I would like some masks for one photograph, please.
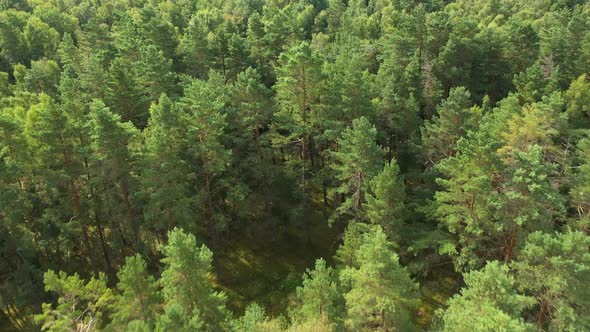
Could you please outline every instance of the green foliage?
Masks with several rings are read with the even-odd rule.
[[[129,122],[123,123],[120,116],[111,112],[101,100],[95,100],[90,107],[89,121],[90,131],[91,147],[104,175],[114,182],[126,181],[132,168],[131,164],[133,156],[130,150],[131,146],[131,142],[138,133],[136,128]]]
[[[388,238],[397,245],[402,238],[401,234],[403,229],[404,220],[406,216],[405,195],[405,187],[403,178],[400,174],[400,170],[395,159],[386,164],[381,172],[374,176],[370,183],[370,193],[367,197],[367,212],[368,220],[373,224],[379,225],[388,236]]]
[[[527,243],[519,256],[519,260],[511,265],[516,271],[519,288],[536,298],[535,313],[535,320],[539,328],[549,331],[585,330],[590,328],[589,314],[590,310],[590,295],[588,289],[585,285],[590,275],[590,254],[587,250],[590,246],[590,237],[586,234],[579,232],[570,232],[554,235],[537,232],[529,235]]]
[[[449,307],[444,311],[437,312],[442,320],[442,331],[534,331],[533,325],[524,322],[521,315],[524,310],[531,307],[534,302],[532,298],[517,294],[515,287],[515,280],[510,274],[508,267],[496,261],[492,261],[480,270],[464,274],[465,285],[460,294],[455,295],[448,303]]]
[[[0,330],[70,329],[150,331],[179,330],[304,331],[445,329],[450,330],[587,330],[586,270],[586,235],[590,229],[590,145],[587,138],[590,125],[590,3],[577,0],[543,1],[278,0],[210,1],[178,0],[44,0],[0,0]],[[43,294],[43,271],[62,269],[70,275],[47,275],[48,294]],[[436,326],[431,326],[435,308],[452,305]],[[420,297],[404,265],[420,279]],[[447,301],[462,284],[461,272],[468,282],[462,293]],[[33,318],[42,308],[46,304],[36,326]]]
[[[223,172],[230,157],[229,152],[223,146],[221,142],[221,136],[226,125],[225,116],[221,111],[224,104],[222,91],[217,91],[213,85],[205,81],[195,80],[187,88],[184,95],[177,104],[187,117],[187,134],[189,139],[200,143],[196,146],[192,146],[190,152],[195,159],[201,161],[206,169],[213,175]]]
[[[378,229],[373,232],[369,232],[364,235],[362,243],[355,253],[358,267],[346,267],[341,273],[341,281],[347,290],[344,294],[347,314],[346,325],[355,330],[365,330],[371,327],[386,331],[392,329],[406,329],[411,325],[410,313],[415,304],[418,285],[413,281],[405,268],[401,267],[397,254],[392,250],[382,230]]]
[[[277,102],[279,109],[274,115],[274,119],[277,135],[274,135],[273,145],[286,149],[294,156],[290,160],[295,174],[300,173],[296,176],[301,178],[300,185],[304,191],[308,190],[311,158],[316,154],[312,139],[321,127],[321,118],[318,110],[321,94],[321,87],[322,77],[321,66],[322,60],[317,52],[313,50],[308,42],[302,42],[281,54],[279,61],[280,67],[277,68],[277,82],[275,86]]]
[[[111,327],[114,329],[126,327],[130,324],[134,324],[133,330],[146,330],[153,325],[155,318],[159,312],[161,302],[156,282],[153,276],[149,275],[146,263],[139,254],[127,258],[124,266],[119,270],[118,275],[119,282],[117,285],[117,290],[120,295],[116,295],[111,310],[113,313]]]
[[[174,329],[180,331],[200,330],[209,331],[218,331],[226,325],[227,313],[225,307],[226,297],[224,293],[216,291],[211,287],[209,280],[211,276],[212,252],[205,246],[198,247],[194,235],[185,233],[179,229],[174,229],[168,233],[168,244],[162,249],[165,256],[162,260],[166,268],[158,282],[162,288],[161,294],[164,300],[164,312],[157,322],[157,329],[164,330]]]
[[[344,266],[353,267],[358,267],[358,262],[356,252],[362,243],[366,233],[370,233],[374,228],[374,226],[359,222],[349,222],[343,235],[342,243],[339,247],[336,253],[335,258],[338,262]]]
[[[528,103],[532,103],[540,101],[542,97],[549,94],[556,89],[556,71],[553,71],[548,78],[544,72],[541,64],[535,63],[524,71],[515,76],[514,81],[517,90],[524,101]]]
[[[341,308],[339,308],[341,301],[341,296],[337,287],[335,271],[331,268],[326,266],[326,262],[322,259],[318,259],[313,270],[308,270],[303,276],[302,286],[297,288],[296,292],[297,304],[296,309],[292,312],[293,320],[299,322],[303,322],[318,319],[324,321],[337,322],[341,316]]]
[[[56,30],[45,23],[38,17],[23,11],[15,10],[1,10],[0,15],[0,45],[2,49],[0,54],[4,60],[12,65],[19,64],[24,64],[29,65],[32,60],[38,60],[44,57],[50,57],[57,48],[59,41],[59,34]]]
[[[426,159],[431,163],[434,164],[447,157],[451,157],[456,154],[455,146],[460,138],[465,136],[468,131],[477,129],[481,116],[481,109],[477,107],[470,107],[470,93],[463,87],[451,89],[448,98],[441,103],[437,109],[438,114],[429,121],[425,123],[422,132],[422,143],[424,147]]]
[[[575,127],[580,127],[580,123],[586,124],[590,115],[590,91],[590,83],[588,80],[586,75],[583,75],[571,83],[569,89],[565,92],[564,97],[567,102],[567,110],[568,114],[573,121]]]
[[[570,194],[570,199],[571,205],[576,208],[579,220],[578,229],[588,232],[590,225],[590,158],[590,141],[587,139],[583,139],[578,144],[578,152],[577,154],[580,161],[580,165],[578,171],[572,178],[572,188]]]
[[[441,252],[455,256],[455,265],[461,268],[465,265],[479,265],[478,257],[474,257],[472,250],[486,247],[477,240],[486,241],[487,237],[486,232],[494,231],[495,225],[492,221],[490,208],[488,200],[493,189],[493,182],[492,175],[494,171],[494,167],[497,162],[483,147],[476,146],[465,141],[460,141],[459,149],[462,149],[461,144],[465,144],[466,153],[461,153],[440,163],[437,167],[445,177],[437,179],[437,183],[445,189],[438,191],[435,196],[436,208],[435,212],[438,220],[446,226],[451,234],[458,236],[458,239],[441,247]],[[482,237],[476,237],[479,233]]]
[[[190,172],[184,153],[187,144],[185,131],[186,121],[182,116],[177,107],[166,95],[162,95],[157,104],[152,104],[150,111],[150,120],[148,126],[144,132],[145,140],[145,146],[143,157],[145,172],[142,178],[143,187],[147,202],[145,210],[145,220],[153,227],[157,229],[171,229],[176,225],[188,226],[191,220],[190,211],[190,193],[187,179]]]
[[[557,165],[546,160],[552,160],[553,142],[552,137],[557,133],[558,121],[545,105],[524,106],[521,113],[510,115],[516,106],[508,100],[487,117],[487,125],[460,142],[457,155],[443,161],[437,166],[444,176],[436,181],[446,189],[436,193],[436,214],[454,236],[456,241],[442,246],[440,251],[454,257],[456,268],[460,270],[465,267],[481,267],[484,260],[492,257],[509,262],[517,252],[530,232],[538,230],[550,230],[554,227],[553,222],[564,213],[564,204],[555,184]],[[501,128],[501,122],[508,128]]]
[[[345,195],[345,201],[337,208],[335,218],[343,216],[356,220],[364,220],[366,212],[362,205],[366,202],[366,197],[371,179],[378,173],[385,153],[381,147],[377,145],[375,141],[377,133],[376,129],[365,117],[353,120],[352,128],[348,128],[342,133],[342,137],[338,141],[338,150],[333,153],[333,157],[335,161],[333,168],[336,174],[336,178],[340,181],[340,186],[335,190],[339,193]]]
[[[234,320],[232,324],[232,331],[239,332],[258,332],[267,331],[264,326],[267,319],[266,314],[264,308],[256,303],[250,303],[246,308],[244,315],[238,319]]]
[[[113,296],[111,290],[107,288],[105,275],[102,273],[98,279],[91,278],[86,284],[77,274],[69,276],[64,272],[56,273],[50,270],[44,274],[45,290],[59,294],[59,299],[55,307],[49,303],[43,304],[43,313],[35,317],[38,322],[42,323],[42,330],[49,331],[58,331],[82,329],[89,330],[94,330],[100,327],[103,323],[103,312],[113,301]]]

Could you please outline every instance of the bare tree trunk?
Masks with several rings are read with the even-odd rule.
[[[211,181],[210,175],[205,165],[205,188],[207,195],[207,202],[206,225],[207,237],[208,237],[213,255],[213,266],[218,282],[221,278],[220,268],[218,260],[218,236],[213,224],[213,206],[211,186],[210,187]]]
[[[518,231],[518,226],[513,230],[512,230],[508,236],[508,238],[506,241],[506,243],[504,255],[504,262],[507,263],[511,262],[515,246],[516,246],[516,239]]]
[[[140,245],[139,232],[137,225],[135,221],[135,216],[132,204],[131,203],[130,196],[126,182],[122,178],[120,181],[120,188],[123,199],[124,204],[126,208],[126,215],[128,224],[133,233],[134,237],[135,248],[138,249]]]
[[[70,184],[72,196],[73,197],[74,209],[76,216],[79,220],[82,228],[83,244],[87,252],[87,257],[89,258],[95,277],[98,278],[98,265],[96,261],[94,249],[93,249],[91,244],[89,235],[83,212],[81,208],[79,191],[77,187],[75,178],[71,177],[70,180]]]

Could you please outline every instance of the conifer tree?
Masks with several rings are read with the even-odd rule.
[[[356,250],[356,257],[359,267],[346,267],[341,273],[341,280],[344,286],[348,288],[344,295],[346,302],[346,324],[350,329],[359,330],[370,328],[377,328],[385,331],[410,328],[411,324],[410,313],[415,304],[415,300],[417,292],[417,285],[411,278],[407,270],[400,265],[398,257],[392,249],[385,235],[381,229],[364,234],[362,245]]]
[[[570,192],[570,202],[576,210],[578,219],[576,228],[589,234],[590,230],[590,140],[586,139],[581,139],[577,146],[578,151],[577,155],[579,159],[579,166],[578,171],[572,177],[572,188]]]
[[[99,266],[98,259],[91,237],[90,228],[91,224],[88,213],[85,207],[83,179],[81,178],[83,163],[79,152],[84,146],[72,135],[76,134],[72,129],[73,122],[68,119],[65,112],[47,95],[41,95],[38,102],[27,111],[24,129],[29,145],[36,152],[33,163],[42,173],[49,188],[62,188],[63,184],[67,186],[63,195],[68,198],[63,201],[68,204],[63,207],[65,213],[64,218],[68,218],[81,232],[88,262],[95,273],[95,277],[98,277]],[[110,267],[110,260],[107,250],[103,250],[106,265]]]
[[[228,122],[234,122],[243,137],[245,146],[249,147],[253,146],[260,159],[265,159],[265,154],[263,150],[263,146],[267,146],[269,142],[263,142],[263,132],[267,130],[270,125],[273,113],[272,92],[262,84],[262,79],[256,69],[250,67],[237,75],[237,80],[233,87],[232,98],[230,102],[232,109],[229,117]]]
[[[383,170],[374,177],[370,183],[370,194],[366,196],[367,202],[366,207],[368,220],[373,224],[379,225],[384,231],[392,242],[399,246],[399,241],[403,238],[402,234],[405,215],[405,187],[403,179],[400,174],[400,170],[395,159],[392,159],[389,163],[385,164]]]
[[[529,152],[515,152],[515,164],[507,169],[504,174],[505,180],[498,188],[499,196],[490,202],[493,207],[493,216],[498,219],[497,229],[502,229],[503,235],[503,254],[505,262],[510,262],[520,244],[524,242],[523,238],[529,233],[536,230],[550,231],[554,228],[553,221],[563,214],[564,206],[563,199],[559,196],[555,187],[551,182],[551,176],[556,170],[555,164],[544,164],[541,149],[538,145],[532,145]]]
[[[514,77],[514,84],[522,100],[526,103],[532,103],[541,101],[543,96],[549,95],[549,94],[557,89],[557,71],[553,71],[549,77],[547,77],[540,63],[536,62],[525,70]]]
[[[253,12],[248,19],[248,25],[246,33],[246,39],[252,61],[256,65],[256,69],[259,71],[265,85],[270,86],[272,81],[274,84],[275,76],[273,65],[276,61],[273,54],[273,50],[267,46],[268,40],[265,33],[265,26],[260,13],[258,12]]]
[[[265,332],[263,331],[271,332],[263,327],[267,319],[265,311],[263,307],[256,303],[251,303],[246,307],[244,315],[238,319],[234,320],[232,323],[232,331],[239,332]]]
[[[453,255],[456,269],[460,270],[467,266],[481,266],[482,258],[472,251],[489,248],[491,244],[487,244],[488,236],[477,236],[477,234],[488,234],[495,231],[495,226],[492,217],[492,212],[488,200],[490,193],[494,192],[492,175],[496,172],[496,168],[499,162],[492,152],[467,140],[461,140],[457,147],[459,153],[455,156],[444,160],[436,166],[443,175],[435,181],[445,189],[435,193],[435,206],[437,219],[448,229],[454,239],[441,246],[440,253]]]
[[[442,331],[467,331],[471,330],[486,331],[533,331],[533,326],[525,322],[521,317],[525,309],[530,308],[533,303],[533,299],[519,294],[515,288],[515,279],[511,276],[508,267],[496,261],[492,261],[480,270],[464,274],[465,284],[461,292],[449,300],[449,307],[444,311],[437,312],[442,319]]]
[[[275,135],[274,144],[285,149],[294,155],[289,159],[295,172],[301,180],[300,184],[304,192],[308,191],[309,183],[309,173],[315,162],[313,158],[316,154],[313,141],[317,129],[321,126],[318,109],[321,92],[320,85],[322,78],[321,66],[323,61],[307,42],[303,42],[281,54],[280,65],[277,69],[277,83],[275,87],[277,91],[277,100],[279,111],[273,116],[277,132],[286,134]]]
[[[422,129],[422,141],[426,158],[432,165],[445,158],[452,156],[456,153],[455,146],[458,140],[462,137],[470,130],[477,129],[481,115],[481,110],[476,107],[471,107],[470,94],[464,87],[452,88],[448,96],[437,108],[437,114],[429,121],[427,121]]]
[[[338,141],[338,150],[332,154],[335,161],[332,167],[336,173],[336,177],[340,182],[340,186],[336,189],[338,193],[345,195],[345,201],[337,209],[333,218],[337,218],[341,216],[346,216],[356,220],[364,220],[366,217],[364,206],[371,179],[376,175],[383,164],[384,151],[375,141],[377,133],[376,129],[366,118],[362,117],[353,121],[352,128],[348,128],[342,133],[342,137]]]
[[[218,243],[218,235],[225,227],[225,220],[220,212],[222,208],[222,196],[223,180],[222,176],[231,162],[231,151],[224,146],[222,139],[226,125],[226,114],[222,112],[226,103],[221,87],[215,84],[215,74],[210,72],[210,81],[194,80],[185,90],[185,95],[178,101],[178,106],[187,118],[187,142],[199,142],[195,145],[187,145],[190,160],[195,167],[192,171],[196,173],[197,182],[195,186],[196,198],[196,206],[200,209],[202,220],[198,221],[204,224],[209,244],[213,253],[213,262],[216,274],[220,277],[217,256],[219,248]]]
[[[210,284],[212,257],[212,252],[204,246],[198,247],[194,235],[185,233],[180,229],[176,228],[168,233],[168,242],[163,251],[165,256],[161,261],[166,266],[158,282],[162,288],[162,296],[164,300],[164,312],[157,322],[157,329],[164,330],[188,331],[192,330],[215,331],[223,330],[226,325],[227,313],[225,308],[226,294],[214,290]]]
[[[161,300],[158,291],[156,282],[153,276],[149,275],[146,263],[140,255],[138,254],[126,258],[125,264],[117,273],[119,281],[117,285],[118,294],[114,296],[114,300],[111,307],[112,315],[112,321],[110,325],[113,329],[124,328],[132,324],[142,324],[153,329],[156,318],[160,310],[160,306]]]
[[[527,242],[518,259],[511,265],[516,271],[518,287],[535,298],[536,302],[534,309],[535,315],[531,320],[539,329],[549,331],[586,330],[590,328],[590,291],[586,286],[587,281],[590,277],[590,254],[587,250],[590,246],[590,237],[582,232],[568,232],[553,235],[539,232],[532,233],[528,237]]]
[[[133,198],[133,187],[135,181],[132,176],[134,169],[132,154],[130,150],[133,138],[138,134],[133,124],[129,122],[123,123],[120,116],[111,112],[101,100],[95,100],[90,107],[89,121],[91,144],[97,177],[95,180],[105,202],[105,208],[111,213],[107,213],[113,218],[120,211],[124,211],[128,229],[131,233],[133,242],[137,243],[139,239],[139,230]],[[108,206],[112,201],[115,206]],[[113,182],[116,188],[112,187]]]
[[[587,127],[590,116],[590,83],[587,75],[583,75],[574,81],[573,81],[568,89],[564,94],[564,97],[567,103],[567,111],[572,123],[576,127]]]
[[[322,259],[317,259],[313,270],[308,270],[304,273],[302,286],[297,288],[296,292],[297,304],[295,310],[291,313],[294,321],[302,322],[316,319],[320,319],[326,321],[337,322],[342,314],[340,306],[341,302],[341,295],[336,283],[336,272],[331,268],[326,266],[326,261]]]
[[[172,230],[177,224],[188,230],[196,230],[191,212],[191,202],[192,196],[188,179],[191,172],[186,151],[188,142],[185,131],[186,125],[186,119],[177,107],[166,95],[162,95],[157,104],[152,104],[150,111],[150,118],[148,126],[143,132],[145,139],[145,148],[143,152],[142,193],[146,201],[146,206],[144,211],[146,223],[150,228],[158,230]]]
[[[375,226],[360,222],[349,222],[342,236],[342,241],[335,254],[334,259],[339,263],[339,267],[358,267],[358,263],[356,255],[356,251],[362,243],[365,233],[373,231]]]
[[[190,21],[186,30],[181,39],[177,48],[177,54],[181,61],[187,73],[197,78],[205,78],[210,67],[207,47],[208,47],[207,35],[209,31],[196,14]]]
[[[56,273],[50,270],[44,274],[45,290],[57,293],[59,296],[58,304],[54,307],[51,303],[43,303],[43,313],[34,318],[42,324],[42,330],[47,331],[64,331],[71,330],[75,331],[84,330],[91,331],[96,330],[104,324],[103,318],[104,312],[109,307],[113,300],[113,296],[111,290],[107,287],[105,275],[101,273],[98,279],[92,278],[87,282],[80,278],[78,274],[69,276],[64,272]]]

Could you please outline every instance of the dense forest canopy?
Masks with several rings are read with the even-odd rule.
[[[0,330],[15,331],[420,331],[590,331],[590,23],[590,2],[579,0],[73,0],[0,0]]]

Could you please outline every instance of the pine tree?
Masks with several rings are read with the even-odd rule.
[[[223,330],[227,319],[227,313],[225,308],[226,294],[214,290],[210,284],[212,257],[212,252],[204,246],[198,247],[194,235],[185,233],[179,229],[174,229],[168,233],[168,244],[162,249],[165,256],[161,261],[166,266],[158,282],[162,288],[162,296],[164,300],[164,312],[157,322],[157,329],[162,330],[188,331],[193,330],[216,331]]]
[[[165,16],[163,11],[154,4],[147,4],[141,9],[142,19],[139,25],[143,36],[151,43],[163,52],[164,59],[173,59],[175,55],[175,51],[178,45],[178,35],[173,24]]]
[[[166,58],[164,52],[153,45],[140,46],[139,52],[141,56],[140,60],[133,64],[133,69],[135,70],[138,82],[142,88],[147,99],[151,102],[156,101],[162,93],[172,95],[177,94],[176,79],[176,75],[172,70],[173,60]]]
[[[321,93],[320,85],[322,80],[322,74],[321,70],[322,60],[306,41],[281,54],[280,65],[277,69],[277,82],[275,86],[277,93],[277,102],[280,110],[275,114],[273,121],[278,132],[284,134],[276,135],[273,144],[286,150],[294,155],[290,161],[295,172],[299,174],[301,188],[305,193],[309,188],[309,173],[315,163],[314,159],[316,152],[313,139],[321,125],[318,110],[318,105]]]
[[[539,329],[549,331],[586,330],[590,329],[590,290],[585,286],[590,277],[590,254],[587,250],[590,246],[590,237],[582,232],[568,232],[554,235],[538,232],[529,235],[525,246],[512,266],[516,271],[517,282],[520,289],[532,295],[536,300],[534,322]]]
[[[553,150],[552,138],[557,121],[539,121],[526,105],[522,110],[524,114],[519,113],[518,99],[514,96],[503,101],[498,108],[484,117],[478,131],[459,141],[456,155],[445,160],[436,167],[443,175],[436,181],[446,189],[436,193],[436,214],[455,239],[441,247],[441,253],[450,254],[454,257],[456,268],[460,270],[467,266],[477,268],[483,266],[484,260],[492,258],[508,262],[515,257],[529,233],[538,230],[550,230],[554,227],[553,222],[564,213],[563,201],[555,184],[557,164],[545,161],[555,159],[550,154]],[[550,112],[546,105],[532,105],[543,114],[549,116]]]
[[[132,176],[134,169],[132,152],[130,150],[133,138],[139,134],[137,130],[131,122],[122,123],[120,116],[111,112],[101,100],[95,100],[90,107],[89,121],[92,155],[97,176],[95,180],[105,202],[105,209],[109,210],[111,218],[119,211],[124,211],[128,229],[132,234],[132,239],[137,245],[139,240],[139,229],[136,217],[136,207],[134,206],[132,189],[135,181]],[[113,189],[112,183],[117,184]],[[114,203],[114,207],[109,205]]]
[[[263,307],[256,303],[251,303],[246,307],[244,315],[238,319],[234,320],[232,323],[232,331],[239,332],[262,332],[266,331],[271,332],[264,328],[264,324],[267,320],[265,311]]]
[[[198,142],[198,144],[187,146],[191,162],[199,168],[193,170],[197,175],[196,194],[196,206],[200,208],[210,247],[213,252],[213,263],[217,277],[220,271],[217,258],[219,248],[218,243],[218,233],[224,229],[225,225],[223,216],[220,212],[223,190],[222,176],[231,162],[231,151],[224,146],[222,139],[226,125],[226,115],[222,111],[226,104],[223,93],[219,88],[225,88],[215,84],[215,74],[210,72],[210,81],[195,80],[185,89],[185,93],[178,103],[178,107],[183,111],[187,118],[187,136],[188,142]]]
[[[372,90],[373,76],[366,69],[364,54],[358,51],[362,46],[360,41],[351,38],[333,46],[337,55],[333,62],[326,63],[323,69],[325,78],[323,85],[325,90],[322,96],[322,115],[328,123],[323,125],[328,129],[324,133],[325,139],[335,140],[338,133],[351,124],[355,118],[366,117],[371,120],[375,120],[375,111],[372,99]]]
[[[497,151],[509,164],[513,153],[518,152],[527,152],[532,147],[536,145],[541,147],[547,159],[552,160],[551,156],[557,152],[552,139],[559,134],[563,119],[556,115],[554,110],[542,104],[535,104],[528,106],[524,106],[521,113],[514,114],[510,120],[506,123],[506,128],[502,134],[505,144]]]
[[[503,250],[504,261],[509,262],[512,258],[515,251],[523,241],[522,237],[535,230],[550,230],[554,227],[553,222],[564,214],[564,202],[557,192],[557,188],[551,183],[551,175],[554,174],[556,168],[554,164],[546,164],[543,160],[541,146],[533,145],[528,152],[515,152],[515,164],[506,170],[504,175],[505,181],[498,187],[499,197],[490,201],[494,209],[493,216],[498,219],[502,226],[496,225],[497,229],[502,229],[504,241]]]
[[[457,147],[459,153],[453,157],[444,160],[436,166],[442,176],[435,181],[444,189],[435,193],[435,214],[438,219],[448,230],[452,236],[452,240],[442,245],[439,251],[443,254],[450,254],[454,259],[456,269],[460,270],[467,266],[481,266],[483,262],[482,258],[476,253],[491,246],[488,242],[488,232],[495,232],[495,227],[488,199],[493,191],[493,174],[497,173],[498,162],[493,152],[473,142],[467,141],[460,141]]]
[[[577,146],[578,151],[577,154],[579,161],[579,165],[578,172],[572,175],[572,188],[570,192],[570,202],[576,210],[578,219],[576,228],[589,234],[590,230],[590,140],[586,139],[580,140]]]
[[[340,186],[336,189],[338,193],[345,195],[346,199],[337,209],[333,218],[347,215],[356,220],[363,220],[366,218],[364,206],[371,179],[378,173],[383,163],[384,153],[383,149],[375,143],[377,130],[366,118],[362,117],[353,121],[352,128],[348,128],[342,133],[342,137],[338,141],[338,150],[332,154],[335,161],[332,167],[336,173],[336,177],[340,182]]]
[[[398,246],[402,238],[403,226],[405,215],[405,187],[403,178],[400,174],[400,170],[395,159],[392,159],[389,163],[385,164],[383,170],[372,179],[370,183],[370,193],[366,196],[367,202],[366,206],[368,219],[372,224],[380,225],[390,240]]]
[[[382,63],[379,67],[375,83],[375,88],[379,93],[378,103],[379,129],[385,135],[387,147],[395,152],[406,143],[419,128],[421,120],[419,116],[420,112],[422,58],[422,49],[424,45],[424,35],[421,28],[422,14],[417,11],[412,12],[397,10],[390,5],[382,9],[382,35],[378,42]]]
[[[96,277],[98,277],[99,265],[97,257],[89,228],[91,224],[88,212],[85,208],[85,189],[83,180],[81,176],[83,167],[83,158],[80,153],[85,147],[75,136],[75,122],[69,120],[66,113],[47,95],[41,95],[37,104],[31,106],[27,113],[24,129],[29,145],[35,152],[33,165],[40,170],[48,188],[56,188],[62,196],[58,199],[67,205],[62,207],[65,213],[62,217],[66,220],[70,220],[70,225],[77,225],[76,229],[80,230],[89,266],[93,269]],[[110,263],[107,250],[103,250],[105,262],[109,269]]]
[[[265,31],[265,27],[259,12],[253,12],[248,19],[248,26],[246,35],[246,39],[250,55],[254,63],[262,78],[265,85],[270,86],[275,80],[275,75],[273,65],[275,62],[274,56],[271,49],[267,46],[267,41]]]
[[[342,314],[340,310],[341,295],[336,283],[336,272],[331,268],[326,266],[326,261],[322,259],[317,259],[313,270],[308,270],[304,273],[302,286],[297,288],[296,293],[297,305],[291,313],[294,321],[303,322],[315,319],[319,319],[332,322],[337,322]]]
[[[567,111],[572,123],[575,127],[580,127],[587,128],[588,121],[590,121],[590,83],[587,75],[583,75],[574,81],[573,81],[568,89],[564,94],[564,97],[567,103]]]
[[[60,77],[60,69],[56,62],[48,60],[31,61],[31,68],[27,70],[23,68],[24,77],[18,79],[28,91],[35,93],[44,93],[49,95],[54,98],[57,96]],[[15,70],[21,65],[15,65]]]
[[[399,264],[398,256],[393,251],[382,230],[378,229],[365,234],[361,245],[356,252],[356,258],[358,262],[358,267],[346,267],[341,273],[341,282],[349,289],[344,293],[347,314],[346,325],[353,330],[360,330],[368,328],[377,328],[385,331],[409,328],[411,326],[409,314],[415,304],[415,300],[417,293],[417,285],[411,278],[406,269]]]
[[[360,222],[349,222],[342,236],[342,242],[338,248],[334,257],[335,260],[339,263],[339,267],[358,267],[358,261],[355,253],[362,243],[365,234],[375,230],[375,226]]]
[[[187,73],[197,78],[205,78],[210,67],[208,52],[208,41],[207,39],[208,29],[199,18],[197,15],[194,15],[181,39],[177,48],[177,54],[181,61]]]
[[[237,80],[233,87],[232,98],[230,102],[232,109],[229,117],[228,122],[234,122],[246,142],[243,143],[247,146],[253,146],[260,159],[264,159],[263,146],[269,144],[266,142],[261,142],[263,132],[267,130],[271,122],[273,111],[272,92],[261,83],[262,78],[255,69],[250,67],[237,75]]]
[[[442,322],[442,331],[532,331],[533,327],[522,319],[523,312],[533,304],[533,299],[519,294],[515,288],[515,279],[511,276],[508,267],[496,261],[492,261],[480,270],[464,274],[465,285],[461,292],[450,299],[446,310],[437,312]]]
[[[33,193],[31,187],[36,184],[32,181],[35,168],[24,131],[24,121],[20,117],[21,107],[28,102],[36,102],[25,95],[22,102],[13,101],[11,107],[4,105],[0,114],[0,207],[0,255],[5,258],[0,261],[0,269],[5,272],[0,285],[0,299],[4,312],[17,312],[25,310],[30,305],[37,306],[41,303],[38,295],[42,290],[42,285],[38,285],[42,276],[39,270],[39,258],[44,256],[44,250],[36,245],[35,238],[48,238],[55,234],[45,231],[51,227],[50,223],[33,217],[33,212],[36,207],[34,203],[40,195]],[[22,315],[6,315],[5,321],[9,329],[11,321],[15,328],[33,328],[33,323],[31,319]],[[9,95],[0,96],[3,103]]]
[[[422,129],[422,142],[425,156],[429,163],[434,164],[447,157],[453,156],[456,153],[455,146],[458,140],[465,135],[468,131],[477,129],[481,116],[481,110],[477,107],[470,107],[470,93],[463,87],[450,89],[449,97],[440,104],[437,108],[437,115],[425,123]]]
[[[105,275],[101,273],[98,279],[92,278],[87,282],[81,279],[78,274],[69,276],[64,272],[56,273],[50,270],[44,274],[45,290],[57,293],[59,297],[57,306],[47,303],[43,303],[43,312],[34,318],[42,325],[41,329],[45,331],[52,331],[83,330],[92,331],[101,327],[104,322],[103,316],[113,300],[112,292],[107,287]]]
[[[135,75],[133,69],[136,64],[124,58],[116,58],[111,64],[109,70],[109,77],[106,102],[110,105],[112,105],[113,111],[120,115],[125,122],[132,121],[138,128],[145,128],[147,121],[147,114],[149,103],[149,99],[147,98],[145,89],[143,89],[141,80]]]
[[[112,329],[124,328],[131,324],[144,324],[148,327],[153,328],[158,312],[159,313],[161,300],[158,291],[156,282],[153,276],[149,275],[147,269],[147,264],[138,253],[134,256],[127,257],[125,264],[119,271],[117,275],[119,280],[117,287],[119,294],[115,295],[113,303],[111,307],[112,315],[112,321],[110,325]]]
[[[536,62],[524,71],[515,76],[514,83],[522,101],[526,103],[532,103],[541,101],[543,96],[549,95],[549,94],[557,89],[557,71],[553,71],[549,77],[545,74],[540,62]]]
[[[188,143],[185,129],[187,125],[187,121],[178,108],[166,95],[162,95],[157,104],[152,104],[150,111],[150,117],[148,127],[143,132],[145,139],[145,148],[143,152],[143,167],[141,180],[143,189],[142,193],[147,202],[144,210],[146,225],[157,230],[172,230],[176,224],[188,230],[195,230],[191,208],[192,195],[189,186],[188,178],[191,172],[186,151]]]

